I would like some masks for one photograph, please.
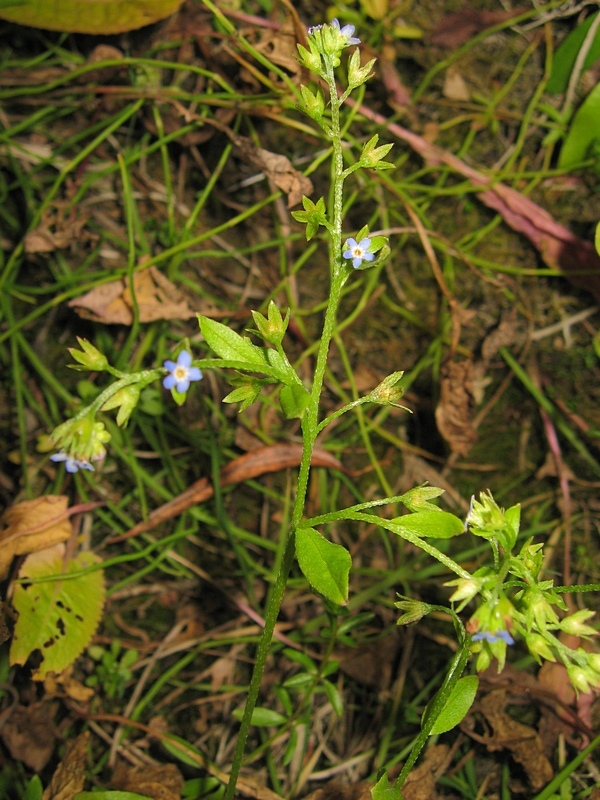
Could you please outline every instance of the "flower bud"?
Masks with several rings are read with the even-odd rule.
[[[116,419],[118,427],[124,427],[127,423],[138,403],[141,391],[140,387],[135,384],[123,387],[113,394],[102,406],[101,410],[106,411],[119,408]]]
[[[371,77],[373,65],[375,64],[376,59],[371,59],[368,63],[361,67],[360,54],[357,48],[352,54],[348,62],[348,84],[351,89],[355,88],[363,84]]]
[[[83,369],[97,371],[103,371],[109,366],[108,361],[104,355],[87,340],[77,337],[77,340],[81,350],[77,350],[74,348],[68,348],[69,353],[78,363],[78,365],[72,365],[73,368],[79,370]]]
[[[280,345],[284,336],[289,322],[290,314],[289,308],[284,320],[279,310],[273,301],[271,301],[268,308],[268,319],[263,316],[260,312],[254,311],[251,312],[259,333],[265,341],[276,346]]]
[[[597,631],[591,626],[584,624],[586,620],[594,616],[595,612],[585,609],[583,609],[563,619],[559,625],[560,629],[567,633],[582,637],[587,637],[597,635]]]
[[[314,95],[306,86],[302,85],[301,90],[302,97],[304,101],[304,111],[312,118],[317,121],[321,118],[325,109],[325,104],[323,96],[319,87]]]

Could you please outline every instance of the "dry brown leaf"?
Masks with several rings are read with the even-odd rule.
[[[534,790],[540,789],[553,778],[552,766],[544,753],[541,738],[533,728],[518,722],[508,715],[505,709],[508,702],[508,692],[503,689],[496,689],[481,699],[472,711],[481,713],[492,730],[491,734],[481,736],[472,729],[468,730],[469,735],[477,741],[482,743],[491,751],[509,749],[514,759],[523,767]],[[464,731],[473,721],[470,714],[462,726]]]
[[[293,75],[299,77],[307,71],[299,64],[298,57],[297,42],[306,45],[306,29],[300,20],[297,12],[291,0],[283,0],[286,7],[286,16],[283,25],[277,30],[266,30],[261,41],[256,45],[256,49],[265,54],[272,63],[283,67]]]
[[[150,267],[135,274],[133,279],[135,295],[139,311],[140,322],[150,322],[163,319],[175,319],[186,320],[196,316],[196,312],[191,310],[182,293],[155,267]],[[81,297],[72,299],[68,304],[83,318],[107,324],[131,325],[133,321],[133,301],[128,279],[124,278],[112,282],[100,285]]]
[[[455,48],[465,43],[474,36],[485,29],[503,22],[524,12],[524,8],[511,10],[479,10],[468,8],[455,13],[448,14],[442,18],[430,34],[429,41],[436,46],[448,48]]]
[[[95,689],[87,687],[72,677],[73,668],[72,664],[59,675],[52,673],[47,675],[44,681],[44,687],[45,697],[49,699],[56,697],[64,698],[67,697],[80,704],[86,704],[95,696]]]
[[[443,91],[443,96],[450,100],[470,102],[471,95],[465,80],[459,70],[455,68],[449,67],[446,71],[444,78]]]
[[[435,414],[438,430],[450,447],[453,452],[463,456],[467,454],[477,438],[472,419],[474,400],[471,384],[472,376],[472,363],[468,361],[459,362],[449,361],[442,368],[440,380],[440,397]]]
[[[235,143],[240,150],[244,159],[263,172],[274,185],[288,195],[288,209],[301,202],[303,196],[312,194],[313,190],[312,181],[294,168],[288,158],[264,149],[256,147],[251,140],[245,137],[234,136]]]
[[[74,740],[67,743],[65,756],[62,762],[57,768],[49,784],[43,793],[42,800],[72,800],[75,795],[83,790],[85,779],[85,771],[87,756],[87,749],[91,735],[88,730],[80,735]]]
[[[184,787],[184,780],[180,772],[174,764],[145,765],[141,767],[127,765],[121,762],[114,772],[112,781],[114,788],[123,791],[128,791],[147,796],[157,800],[180,800],[181,794]]]
[[[89,234],[83,235],[82,232],[88,218],[82,214],[76,217],[66,216],[62,209],[58,209],[57,212],[47,212],[44,216],[40,225],[25,236],[24,244],[25,252],[29,254],[54,252],[55,250],[67,248],[72,242],[81,239],[86,240],[90,238]]]
[[[381,692],[389,688],[393,672],[393,666],[398,654],[400,643],[398,636],[386,636],[382,639],[352,648],[336,651],[335,658],[340,661],[340,667],[341,671],[363,685],[369,686]]]
[[[27,706],[18,705],[13,708],[0,730],[0,737],[14,759],[22,762],[35,772],[40,772],[47,764],[53,752],[55,739],[54,717],[57,709],[57,704],[44,701]]]
[[[21,502],[7,509],[0,520],[0,578],[4,578],[8,572],[12,560],[15,556],[28,554],[42,550],[68,540],[71,535],[72,527],[67,510],[68,498],[64,496],[47,495],[36,499]]]
[[[451,750],[445,745],[433,745],[428,747],[422,762],[416,769],[412,770],[402,788],[402,793],[404,800],[437,800],[440,796],[435,790],[436,778],[445,771],[451,758]]]
[[[222,487],[254,478],[268,473],[299,466],[302,456],[302,444],[282,443],[259,448],[233,460],[222,469],[220,476]],[[193,506],[205,502],[213,496],[214,488],[206,478],[201,478],[175,498],[149,514],[148,519],[123,534],[110,539],[105,543],[114,543],[122,541],[152,529],[163,522],[185,512]],[[322,448],[316,447],[313,452],[311,460],[312,466],[343,470],[341,463],[333,456]]]

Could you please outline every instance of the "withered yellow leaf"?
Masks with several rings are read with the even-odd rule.
[[[60,31],[93,34],[114,34],[136,29],[155,22],[172,14],[179,8],[183,0],[107,0],[28,0],[28,2],[0,9],[0,18],[28,26]]]
[[[67,512],[69,499],[65,496],[46,495],[42,497],[15,504],[7,509],[0,520],[0,580],[6,576],[13,558],[18,555],[23,555],[39,551],[65,541],[70,537],[72,530],[71,522]]]

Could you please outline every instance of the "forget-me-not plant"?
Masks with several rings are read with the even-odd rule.
[[[537,660],[562,660],[577,691],[600,686],[600,655],[565,646],[559,633],[573,633],[585,641],[597,633],[588,623],[593,613],[585,609],[567,615],[562,589],[542,577],[542,545],[520,540],[520,506],[502,510],[488,492],[473,500],[465,521],[434,504],[443,491],[425,484],[399,496],[370,501],[307,520],[305,506],[312,454],[317,436],[334,420],[364,403],[397,406],[402,394],[402,371],[393,372],[367,395],[322,418],[320,402],[329,351],[344,284],[358,270],[380,267],[391,254],[387,237],[371,233],[366,225],[352,235],[343,234],[344,183],[359,169],[388,170],[395,164],[384,160],[393,145],[379,145],[378,134],[373,135],[352,160],[349,149],[344,159],[341,111],[349,95],[370,77],[375,60],[362,64],[358,47],[347,58],[347,87],[339,93],[335,72],[346,49],[361,44],[353,26],[333,22],[308,28],[307,47],[298,44],[299,62],[318,78],[314,86],[300,86],[300,106],[321,130],[331,149],[329,199],[302,197],[302,210],[292,212],[293,218],[304,226],[307,241],[322,233],[329,243],[329,294],[312,380],[306,386],[285,354],[284,341],[291,313],[283,314],[272,301],[265,315],[253,310],[254,334],[265,342],[262,347],[215,320],[199,316],[201,334],[216,357],[193,360],[187,343],[179,348],[176,360],[165,359],[163,367],[128,374],[115,369],[91,343],[79,339],[80,350],[70,349],[77,369],[108,373],[115,379],[95,401],[55,429],[49,438],[57,452],[51,460],[64,463],[68,472],[87,471],[104,458],[110,437],[98,415],[116,409],[118,426],[126,425],[145,387],[159,379],[178,404],[183,403],[192,383],[202,379],[202,369],[225,369],[233,388],[223,402],[238,403],[241,411],[256,400],[265,387],[278,387],[280,408],[287,419],[300,419],[303,449],[294,502],[278,574],[270,593],[225,798],[232,800],[278,615],[295,558],[309,583],[332,604],[346,605],[351,558],[347,550],[316,529],[342,519],[382,528],[426,552],[457,577],[445,584],[453,589],[447,608],[404,597],[395,604],[402,612],[398,624],[414,623],[433,610],[444,612],[453,625],[459,644],[443,683],[424,715],[420,731],[393,788],[385,774],[373,790],[374,800],[401,800],[400,789],[428,737],[457,725],[472,702],[477,683],[475,676],[460,677],[474,654],[476,671],[487,668],[495,659],[501,670],[509,647],[522,641]],[[489,542],[491,564],[470,572],[430,542],[470,534]],[[409,513],[390,519],[376,513],[378,507],[402,504]],[[461,615],[473,601],[479,603],[465,624]]]

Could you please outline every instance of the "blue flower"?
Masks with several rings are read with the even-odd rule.
[[[491,644],[498,642],[500,640],[504,641],[508,645],[514,645],[514,639],[508,631],[504,630],[499,630],[493,633],[486,631],[481,631],[472,636],[472,640],[473,642],[485,640]]]
[[[164,388],[168,390],[175,388],[181,395],[188,391],[191,382],[201,380],[203,376],[199,368],[191,366],[192,360],[191,354],[184,349],[179,355],[176,363],[170,360],[164,361],[164,367],[170,374],[165,377],[163,381]]]
[[[337,29],[344,38],[345,42],[344,46],[355,45],[360,44],[360,39],[353,36],[355,29],[355,25],[348,24],[341,28],[338,19],[334,18],[331,23],[333,28]]]
[[[78,470],[82,469],[94,471],[94,468],[88,460],[80,460],[66,454],[66,453],[62,451],[51,456],[49,459],[55,462],[65,462],[66,471],[70,473],[76,473]]]
[[[359,268],[364,260],[369,262],[374,260],[375,255],[368,250],[371,244],[371,238],[363,238],[358,244],[354,238],[349,238],[344,245],[347,249],[343,252],[343,256],[345,259],[352,260],[352,264],[355,269]]]

